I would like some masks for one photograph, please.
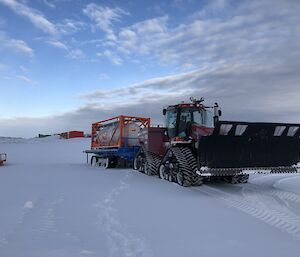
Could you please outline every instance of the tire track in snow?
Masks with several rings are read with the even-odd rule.
[[[29,201],[25,202],[23,209],[21,214],[17,220],[16,224],[13,228],[3,235],[3,238],[0,239],[0,249],[7,246],[8,247],[10,242],[14,242],[17,235],[17,237],[21,234],[26,232],[34,241],[38,240],[44,235],[50,232],[58,232],[55,228],[56,224],[55,219],[55,208],[64,201],[61,197],[60,199],[54,201],[47,204],[40,199],[39,200]],[[34,218],[35,223],[32,223],[32,218]]]
[[[35,236],[36,238],[37,239],[44,234],[46,234],[50,232],[57,232],[56,226],[55,215],[55,210],[57,207],[57,206],[61,204],[64,200],[63,198],[59,198],[59,199],[53,201],[47,204],[45,204],[46,209],[44,214],[42,218],[41,225],[35,230],[36,234]]]
[[[278,197],[281,195],[277,192],[272,194],[268,194],[267,191],[262,189],[260,191],[256,186],[256,189],[249,189],[252,187],[245,186],[247,187],[242,187],[242,194],[246,201],[248,201],[253,204],[258,206],[262,209],[264,209],[270,212],[271,210],[274,215],[275,215],[282,220],[287,222],[297,227],[300,227],[300,219],[299,215],[295,214],[292,208],[290,208],[288,203],[282,198]]]
[[[269,206],[267,202],[261,202],[262,198],[255,196],[251,198],[252,193],[245,197],[245,192],[241,195],[230,193],[223,190],[217,189],[211,186],[204,185],[200,188],[194,188],[195,190],[200,191],[209,195],[223,202],[227,205],[235,208],[266,223],[278,229],[291,235],[296,239],[300,240],[300,217],[288,211],[287,212],[281,207],[277,206],[274,209],[274,203],[273,206]],[[248,201],[250,197],[251,201]],[[257,193],[260,194],[261,192]]]
[[[129,184],[125,182],[132,176],[132,172],[127,172],[124,179],[121,179],[118,186],[110,190],[105,196],[104,200],[94,205],[98,213],[98,224],[100,229],[102,229],[106,232],[107,236],[110,257],[151,257],[153,256],[148,246],[143,239],[132,233],[123,225],[119,219],[117,210],[114,206],[115,198],[123,191],[129,187]]]
[[[280,200],[285,201],[290,201],[295,203],[300,204],[300,195],[296,193],[292,192],[285,191],[278,189],[277,189],[272,186],[271,188],[269,187],[267,187],[262,184],[258,186],[259,185],[249,184],[245,184],[244,187],[246,189],[253,190],[251,191],[259,192],[258,191],[266,195],[268,195],[276,198],[277,196]]]
[[[16,225],[11,229],[7,232],[3,234],[2,238],[0,240],[0,249],[8,245],[9,243],[9,238],[13,237],[13,236],[22,225],[27,217],[34,211],[35,207],[37,204],[38,200],[33,200],[35,201],[29,201],[25,202],[22,210],[21,214],[17,220]]]

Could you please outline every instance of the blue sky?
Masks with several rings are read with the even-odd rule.
[[[222,0],[117,1],[23,0],[0,0],[0,84],[1,94],[0,135],[9,136],[35,136],[38,132],[51,133],[68,129],[83,129],[88,131],[91,122],[122,114],[127,114],[151,116],[155,122],[162,122],[161,109],[164,105],[187,99],[191,96],[203,96],[210,102],[219,101],[227,118],[236,119],[299,122],[300,77],[299,73],[300,41],[300,2],[296,0],[262,0],[244,1]]]

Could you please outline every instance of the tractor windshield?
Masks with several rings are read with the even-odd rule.
[[[189,131],[189,126],[193,123],[207,127],[213,127],[213,117],[212,112],[205,109],[182,109],[179,116],[178,133],[177,133],[179,137],[183,138],[189,136],[188,134],[187,136],[187,131]]]
[[[178,130],[178,136],[182,138],[184,138],[188,136],[187,134],[188,126],[191,124],[192,120],[192,112],[188,109],[184,110],[181,110],[179,119]]]
[[[203,109],[201,110],[194,110],[193,113],[193,122],[197,124],[202,125],[206,127],[213,127],[213,116],[212,112],[208,110]]]
[[[181,109],[174,109],[176,108],[167,110],[166,115],[166,124],[168,131],[168,136],[171,138],[178,136],[179,137],[184,138],[188,136],[187,134],[190,128],[191,124],[196,123],[194,124],[202,125],[206,127],[213,127],[213,116],[211,111],[204,109],[193,109],[189,108]]]
[[[175,109],[171,109],[173,110],[168,110],[166,114],[166,125],[168,130],[168,134],[170,138],[172,138],[176,136],[176,132],[177,114],[177,110]]]

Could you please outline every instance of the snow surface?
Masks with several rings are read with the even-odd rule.
[[[200,187],[183,188],[175,184],[144,175],[129,169],[115,169],[107,170],[87,165],[85,155],[81,152],[89,147],[89,139],[61,140],[55,137],[40,139],[0,139],[0,152],[7,152],[7,162],[0,170],[0,257],[92,257],[96,256],[111,257],[228,257],[252,256],[293,257],[300,257],[300,176],[296,174],[253,175],[248,184],[236,185],[221,183],[211,183]]]

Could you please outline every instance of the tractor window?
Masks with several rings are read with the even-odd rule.
[[[175,137],[176,133],[176,127],[177,115],[177,111],[175,110],[168,110],[166,114],[166,125],[168,129],[168,134],[170,138]]]
[[[188,123],[190,123],[192,120],[192,116],[190,110],[182,110],[180,114],[180,117],[178,129],[178,136],[182,138],[186,137],[187,136],[186,134]]]
[[[212,112],[207,110],[195,110],[197,111],[193,111],[193,121],[194,123],[208,127],[213,127],[213,119]]]
[[[203,122],[204,126],[209,127],[213,127],[213,115],[211,111],[207,110],[203,110],[202,117],[203,115]]]
[[[197,109],[197,111],[194,111],[193,114],[193,122],[200,125],[202,124],[202,116],[201,111],[200,113]]]

